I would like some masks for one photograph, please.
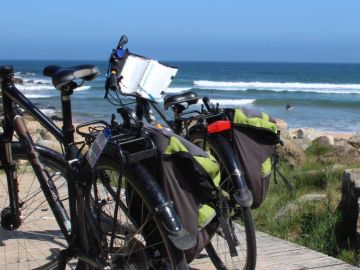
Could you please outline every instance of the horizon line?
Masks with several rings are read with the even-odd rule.
[[[333,62],[329,61],[279,61],[257,60],[163,60],[155,59],[161,62],[186,62],[209,63],[260,63],[283,64],[360,64],[360,62],[349,62],[351,61],[346,62],[336,61]],[[65,61],[88,61],[105,62],[108,60],[94,59],[0,59],[0,61]]]

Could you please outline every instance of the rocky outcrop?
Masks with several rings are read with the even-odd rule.
[[[311,194],[305,194],[295,200],[295,201],[291,202],[280,208],[274,217],[276,221],[281,222],[282,222],[289,218],[297,212],[302,209],[303,205],[307,203],[323,201],[327,199],[327,195],[325,194],[309,193]]]
[[[24,83],[23,79],[21,78],[15,77],[14,79],[14,83],[19,85],[23,85]]]
[[[321,132],[313,128],[302,128],[298,129],[292,130],[289,132],[294,135],[292,136],[296,139],[307,139],[311,141],[312,141],[318,137],[322,136],[321,135]]]
[[[344,164],[349,164],[360,163],[360,150],[348,144],[343,144],[345,145],[336,145],[332,146],[329,152],[320,157],[320,161],[324,162],[328,162]]]
[[[53,138],[51,134],[48,130],[44,129],[43,128],[40,132],[41,139],[46,140],[52,140]]]
[[[303,195],[297,199],[298,204],[299,203],[314,202],[326,200],[327,196],[326,194],[318,194],[314,193],[316,194],[307,194]]]
[[[309,147],[312,145],[312,141],[310,139],[306,138],[301,138],[303,139],[294,139],[294,143],[295,141],[298,145],[302,146],[301,147],[304,151]]]
[[[279,222],[283,222],[284,221],[288,218],[292,216],[293,214],[299,210],[299,206],[297,204],[293,203],[289,203],[279,209],[277,213],[275,214],[274,219]]]
[[[278,130],[280,130],[280,134],[282,138],[284,138],[288,137],[289,134],[288,129],[288,125],[285,120],[280,119],[276,118],[278,119],[275,119]]]
[[[358,132],[354,134],[348,141],[349,144],[358,149],[360,148],[360,132]]]
[[[290,166],[295,167],[300,165],[304,163],[305,159],[305,154],[303,148],[293,140],[292,140],[288,138],[283,138],[284,145],[283,147],[279,147],[279,152],[282,157]]]
[[[52,119],[50,120],[57,121],[62,121],[62,117],[60,117],[56,115],[52,115],[50,118]]]
[[[312,144],[316,144],[316,145],[328,147],[332,145],[334,145],[334,138],[332,136],[328,135],[323,135],[319,137],[318,137],[312,141]]]

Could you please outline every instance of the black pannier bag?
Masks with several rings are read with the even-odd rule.
[[[193,248],[185,251],[187,261],[190,262],[197,257],[211,239],[218,225],[215,218],[216,212],[213,205],[220,182],[220,168],[215,158],[190,142],[172,132],[164,128],[160,129],[150,125],[146,125],[145,129],[149,134],[158,149],[158,160],[153,159],[144,164],[157,180],[161,181],[160,184],[168,198],[172,201],[184,227],[197,239],[196,244]]]
[[[225,112],[231,121],[232,125],[233,144],[244,168],[245,178],[248,188],[252,191],[253,199],[253,203],[252,208],[258,208],[264,200],[268,189],[272,170],[272,158],[276,152],[276,145],[280,142],[279,133],[274,119],[265,113],[252,110],[245,108],[238,108],[234,109],[225,109]]]

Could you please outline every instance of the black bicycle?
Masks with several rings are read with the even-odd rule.
[[[63,117],[63,126],[61,130],[25,97],[14,85],[14,69],[10,66],[0,67],[0,76],[2,92],[3,116],[0,138],[0,157],[2,170],[0,192],[1,228],[0,240],[6,257],[1,263],[5,267],[15,267],[19,269],[147,269],[187,269],[183,250],[190,247],[193,241],[183,228],[171,204],[162,192],[157,183],[137,161],[149,157],[156,152],[151,142],[140,132],[134,133],[133,129],[129,130],[120,125],[112,125],[102,121],[102,129],[93,127],[99,123],[83,123],[82,127],[91,125],[91,131],[84,135],[89,148],[83,156],[83,147],[78,147],[74,140],[74,128],[72,123],[71,102],[73,91],[85,81],[90,81],[96,78],[99,72],[95,66],[83,65],[69,68],[51,66],[44,68],[44,75],[51,77],[54,85],[60,91]],[[32,116],[54,136],[63,147],[63,153],[59,153],[46,147],[35,144],[27,128],[19,106]],[[126,146],[132,144],[137,146],[129,152]],[[115,128],[117,136],[110,136]]]
[[[109,65],[106,84],[106,97],[114,104],[122,108],[127,107],[132,103],[136,104],[136,115],[141,121],[145,118],[148,122],[155,124],[155,120],[151,108],[157,112],[163,122],[176,133],[184,136],[190,141],[211,153],[219,161],[221,168],[221,181],[219,189],[222,190],[217,213],[218,221],[220,225],[217,233],[206,247],[206,250],[217,269],[254,269],[256,264],[256,244],[255,231],[251,213],[252,196],[251,191],[247,188],[241,163],[234,150],[231,143],[231,126],[224,112],[212,104],[208,98],[203,99],[204,104],[200,110],[185,111],[189,106],[198,102],[198,96],[192,92],[166,97],[164,103],[165,109],[172,108],[175,117],[171,120],[161,107],[149,94],[147,98],[140,95],[126,95],[121,90],[121,71],[130,52],[123,47],[127,42],[127,37],[123,35],[118,45],[112,52],[109,59]],[[136,99],[125,104],[120,95]]]

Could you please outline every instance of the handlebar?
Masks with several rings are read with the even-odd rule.
[[[118,90],[118,88],[119,88],[117,79],[116,74],[113,73],[112,72],[108,78],[107,84],[107,88],[114,91]]]
[[[126,35],[122,35],[120,39],[118,44],[117,49],[122,49],[124,45],[126,45],[128,42],[128,37]]]
[[[108,94],[108,90],[112,90],[115,91],[119,90],[120,72],[119,72],[121,64],[120,62],[121,60],[125,55],[127,50],[123,49],[126,44],[128,43],[128,39],[126,35],[122,35],[120,39],[116,48],[117,49],[113,49],[109,58],[107,76],[105,84],[106,93],[105,94],[105,98],[107,98]]]
[[[208,97],[203,97],[203,99],[202,99],[204,104],[206,108],[209,112],[216,112],[216,108],[213,103],[212,103]]]

